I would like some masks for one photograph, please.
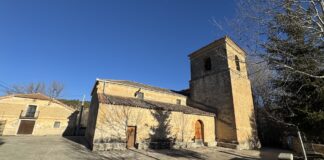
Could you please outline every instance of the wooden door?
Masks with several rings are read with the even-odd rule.
[[[34,127],[35,123],[35,121],[25,120],[21,120],[20,125],[18,131],[17,135],[18,134],[32,134],[33,132]]]
[[[134,148],[135,144],[136,132],[136,127],[134,126],[128,126],[127,129],[127,148]]]
[[[203,125],[201,121],[199,119],[197,122],[196,120],[195,127],[195,140],[202,141],[203,141]]]
[[[0,136],[3,135],[4,127],[5,129],[6,120],[0,120]]]

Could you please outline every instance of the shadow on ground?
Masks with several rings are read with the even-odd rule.
[[[135,152],[133,153],[139,154],[143,156],[144,156],[154,159],[159,160],[159,159],[155,157],[148,154],[142,152],[138,150],[130,149],[130,151]]]
[[[209,158],[205,155],[198,152],[192,151],[193,150],[179,149],[173,149],[169,150],[155,150],[155,152],[156,152],[167,155],[173,157],[182,158],[180,157],[185,158],[186,158],[193,159],[191,158],[198,159],[205,159]]]
[[[0,140],[0,146],[4,144],[5,143],[1,137]]]
[[[226,151],[217,151],[223,153],[224,153],[228,155],[235,156],[235,158],[231,158],[231,160],[258,160],[261,158],[256,158],[248,156],[242,155],[243,154],[238,154],[234,152]]]
[[[257,156],[258,156],[258,158],[252,157],[246,154],[242,153],[238,153],[231,151],[217,151],[219,152],[234,156],[236,157],[234,158],[230,159],[232,160],[237,160],[241,159],[246,160],[255,160],[259,159],[266,160],[271,160],[278,159],[279,154],[282,153],[292,153],[291,151],[287,150],[280,149],[274,148],[262,148],[259,150],[254,150],[259,152]],[[295,156],[294,160],[296,158]]]
[[[68,140],[83,146],[88,149],[89,149],[90,146],[89,145],[87,141],[84,136],[64,136],[64,138]]]
[[[89,150],[88,144],[84,136],[64,136],[65,140],[67,140],[70,144],[70,148],[75,152],[73,153],[79,156],[77,157],[81,157],[86,159],[97,160],[115,160],[115,158],[107,157],[97,154],[96,153]],[[74,158],[76,157],[71,157]]]
[[[157,153],[157,154],[161,154],[167,156],[169,156],[175,158],[181,158],[194,159],[198,159],[203,160],[208,158],[207,156],[198,152],[192,151],[193,150],[179,149],[161,149],[157,150],[150,150],[146,151],[150,153],[150,155],[149,155],[137,150],[131,150],[134,152],[138,152],[136,153],[142,154],[151,158],[157,159],[161,159],[158,157],[153,157],[151,156]]]

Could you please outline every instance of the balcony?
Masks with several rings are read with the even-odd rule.
[[[39,114],[39,111],[31,112],[24,110],[22,110],[20,115],[20,119],[37,119]]]

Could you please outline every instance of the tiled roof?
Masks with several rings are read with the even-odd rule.
[[[49,97],[44,95],[45,94],[37,93],[32,93],[30,94],[13,94],[12,96],[16,97],[25,98],[35,99],[44,100],[51,100],[53,99]]]
[[[138,88],[142,88],[155,91],[160,92],[168,93],[170,94],[174,94],[180,96],[185,96],[183,95],[171,90],[157,87],[144,84],[136,82],[125,80],[119,80],[103,79],[96,79],[99,81],[103,81],[115,83],[125,85],[136,87]]]
[[[209,116],[214,116],[214,114],[212,113],[203,111],[193,107],[180,105],[175,104],[165,103],[153,101],[137,99],[138,98],[132,98],[116,96],[106,95],[102,94],[98,94],[98,98],[100,103],[116,105],[121,105],[128,106],[145,108],[149,109],[153,109],[171,111],[175,111],[182,112],[188,114],[193,114]]]
[[[12,97],[27,98],[32,99],[45,100],[54,102],[58,104],[62,105],[71,110],[75,110],[74,109],[62,102],[55,99],[49,97],[43,94],[39,93],[31,93],[29,94],[13,94],[6,96],[0,97],[0,99],[2,99]]]

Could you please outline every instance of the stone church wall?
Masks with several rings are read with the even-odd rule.
[[[239,47],[228,37],[224,37],[224,38],[217,40],[210,44],[189,55],[191,63],[190,99],[187,102],[201,104],[207,107],[201,108],[205,110],[216,113],[216,138],[218,142],[230,143],[235,145],[238,144],[235,148],[242,149],[248,149],[260,146],[257,136],[252,95],[251,86],[247,73],[245,54],[243,50]],[[207,59],[210,58],[211,65],[211,69],[206,69]]]
[[[100,104],[98,114],[93,142],[94,144],[93,150],[107,150],[115,148],[120,149],[125,148],[126,132],[125,130],[127,126],[136,126],[136,144],[139,149],[146,149],[151,145],[155,143],[153,139],[165,139],[165,143],[169,140],[171,147],[194,147],[195,127],[196,121],[201,120],[204,126],[203,133],[204,131],[204,141],[206,146],[215,146],[214,121],[214,117],[189,114],[184,114],[180,112],[170,112],[154,110],[125,106],[102,104]]]
[[[228,56],[228,62],[230,70],[231,82],[231,88],[233,96],[233,100],[234,108],[237,137],[239,144],[238,149],[246,149],[258,147],[260,146],[257,136],[255,117],[250,80],[248,78],[247,74],[246,61],[245,56],[242,50],[237,47],[233,44],[234,42],[229,41],[226,45],[227,52]],[[235,54],[239,58],[240,62],[240,71],[236,70],[235,58]]]
[[[225,46],[218,42],[214,48],[207,48],[201,52],[195,55],[190,57],[191,63],[191,75],[192,73],[190,84],[190,102],[195,103],[200,103],[208,108],[203,109],[211,112],[217,113],[216,120],[216,137],[217,141],[226,142],[236,142],[237,140],[235,125],[233,105],[232,101],[231,84],[230,73],[227,67],[227,62]],[[204,61],[207,57],[211,58],[212,65],[212,69],[209,71],[205,71],[204,65]]]

